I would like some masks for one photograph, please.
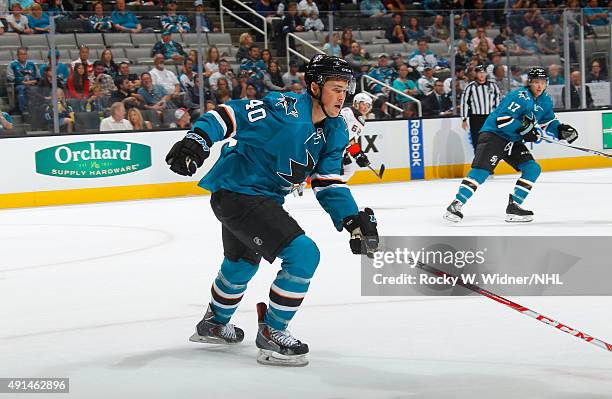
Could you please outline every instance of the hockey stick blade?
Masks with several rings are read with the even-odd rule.
[[[545,136],[541,136],[541,139],[547,142],[574,149],[600,156],[606,157],[608,158],[612,158],[612,154],[609,154],[605,153],[595,150],[581,147],[573,146],[569,144],[563,143],[557,140],[549,138]]]
[[[535,311],[521,305],[468,282],[464,282],[461,278],[457,278],[457,284],[471,291],[484,296],[497,302],[507,306],[521,313],[564,332],[581,339],[586,342],[593,344],[609,352],[612,352],[612,344],[606,342],[591,336],[583,332],[541,314]],[[415,267],[437,276],[457,277],[430,265],[408,258],[412,262],[416,265]]]
[[[380,179],[382,179],[383,174],[385,170],[385,165],[383,164],[381,164],[380,171],[378,172],[370,165],[366,166]]]

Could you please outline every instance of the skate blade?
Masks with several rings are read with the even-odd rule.
[[[307,354],[290,356],[280,354],[276,352],[268,350],[259,349],[257,360],[259,364],[276,366],[289,367],[301,367],[305,366],[309,364],[308,356]]]
[[[239,343],[241,342],[230,342],[223,340],[225,339],[215,337],[201,336],[196,332],[189,338],[189,342],[205,343],[219,345],[235,345]]]
[[[531,215],[527,215],[523,216],[507,214],[506,217],[505,221],[511,223],[522,223],[529,222],[533,221],[533,216]]]
[[[462,218],[449,212],[448,212],[442,217],[446,220],[451,222],[456,223],[462,220]]]

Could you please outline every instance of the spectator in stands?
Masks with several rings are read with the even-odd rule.
[[[30,11],[32,6],[37,3],[33,0],[10,0],[10,3],[11,7],[15,4],[19,4],[21,8],[24,12],[25,14],[29,14]]]
[[[537,40],[539,52],[542,54],[560,54],[561,50],[560,41],[555,34],[554,30],[554,26],[552,23],[548,23],[544,29],[544,33],[541,34]]]
[[[485,0],[474,0],[474,9],[469,15],[470,26],[473,28],[480,28],[491,27],[493,23],[494,18],[489,11],[485,9]]]
[[[396,75],[397,76],[402,65],[406,64],[403,59],[401,53],[394,53],[391,57],[393,62],[391,66],[394,70]],[[412,67],[408,65],[408,73],[407,78],[415,82],[419,79],[421,75],[418,71]]]
[[[417,41],[424,37],[425,33],[419,22],[419,20],[413,16],[408,19],[408,26],[406,30],[406,33],[408,41],[413,42]]]
[[[455,81],[455,87],[456,97],[458,101],[465,88],[469,82],[465,74],[465,67],[460,65],[455,68],[455,75],[454,80],[451,76],[444,81],[444,93],[450,97],[452,102],[452,82]]]
[[[319,10],[317,4],[312,0],[301,0],[298,5],[298,11],[299,15],[303,18],[307,18],[311,15],[313,11],[317,13],[317,15],[319,14]],[[324,29],[319,29],[322,30]]]
[[[276,36],[276,47],[278,56],[283,56],[287,53],[285,39],[288,33],[300,32],[304,31],[304,23],[302,18],[297,13],[297,4],[294,2],[289,2],[287,9],[287,13],[279,25]],[[295,46],[293,39],[290,39],[289,44],[292,48]]]
[[[586,83],[605,82],[607,81],[607,77],[604,72],[603,73],[599,62],[600,61],[594,60],[591,64],[590,72],[587,74],[586,79]]]
[[[82,64],[86,66],[86,71],[88,76],[92,76],[93,74],[93,64],[89,59],[89,53],[90,51],[88,47],[84,45],[82,45],[79,49],[79,58],[71,62],[71,65],[73,70],[77,63],[78,64]]]
[[[193,86],[186,87],[183,103],[186,108],[190,109],[190,111],[194,116],[199,114],[200,102],[200,96],[199,75],[195,74],[193,81]],[[206,95],[207,98],[214,98],[214,92]]]
[[[272,56],[270,50],[266,48],[262,50],[261,51],[261,55],[260,57],[266,66],[267,69],[272,60]]]
[[[260,98],[259,93],[259,92],[254,84],[248,83],[247,82],[246,94],[247,95],[241,99],[252,100],[256,100]]]
[[[417,87],[421,95],[425,96],[429,95],[432,91],[434,87],[434,83],[435,83],[437,79],[433,77],[433,68],[429,66],[426,66],[423,71],[423,75],[421,77],[417,82]]]
[[[212,91],[217,89],[217,81],[222,78],[226,79],[230,90],[231,92],[238,82],[235,76],[233,71],[231,70],[229,62],[223,58],[219,63],[219,70],[211,75],[209,79],[209,83]]]
[[[497,65],[501,65],[503,64],[503,60],[500,53],[498,52],[494,52],[489,55],[490,60],[487,60],[486,67],[486,71],[489,77],[493,78],[493,70]],[[505,66],[503,67],[507,70]]]
[[[406,7],[401,0],[383,0],[383,4],[388,11],[392,13],[402,13],[406,11]]]
[[[112,22],[115,29],[120,32],[124,32],[137,33],[141,31],[142,27],[137,18],[134,14],[130,12],[125,10],[125,0],[116,0],[116,9],[112,12],[111,17]]]
[[[178,108],[174,113],[175,121],[168,126],[171,128],[178,128],[187,130],[191,128],[191,119],[190,114],[188,109],[182,108]]]
[[[218,104],[223,104],[232,99],[238,99],[242,97],[235,97],[234,94],[238,95],[239,94],[245,95],[246,91],[246,87],[248,78],[248,74],[241,74],[241,78],[238,86],[232,91],[229,89],[229,85],[228,81],[224,78],[219,78],[217,82],[216,89],[213,93],[213,97]]]
[[[193,61],[187,57],[183,62],[183,66],[181,74],[179,76],[179,82],[181,87],[181,91],[186,91],[188,87],[194,86],[194,79],[196,75],[193,70]]]
[[[455,33],[456,37],[454,41],[453,40],[453,44],[456,48],[458,46],[459,42],[463,41],[467,44],[469,49],[473,49],[472,42],[470,38],[470,34],[466,28],[461,28]]]
[[[493,69],[493,81],[496,83],[500,90],[500,98],[503,98],[507,93],[513,89],[511,86],[511,82],[508,80],[506,70],[507,70],[505,65],[496,65]]]
[[[252,45],[249,52],[249,57],[240,65],[240,70],[249,72],[249,83],[255,84],[259,91],[263,91],[263,80],[267,67],[265,63],[260,59],[259,48],[257,45]]]
[[[446,41],[450,36],[449,28],[445,25],[444,21],[444,17],[441,15],[436,15],[433,23],[424,33],[432,40],[437,42]]]
[[[407,36],[406,29],[401,22],[402,16],[398,13],[394,13],[392,16],[392,21],[387,28],[385,34],[385,38],[391,43],[403,43],[408,40]]]
[[[467,44],[463,41],[459,41],[457,45],[455,56],[455,64],[458,65],[467,66],[471,61],[473,57],[473,52],[469,49]]]
[[[187,17],[181,15],[177,15],[176,11],[177,9],[177,4],[176,0],[168,0],[165,2],[167,9],[168,13],[160,18],[160,22],[162,31],[168,31],[172,33],[185,33],[190,32],[191,28],[189,23]]]
[[[157,3],[152,0],[147,1],[143,0],[133,0],[128,3],[127,4],[127,5],[132,6],[153,6]]]
[[[21,34],[31,34],[35,32],[29,27],[29,22],[27,17],[22,14],[22,6],[18,3],[12,3],[11,10],[13,11],[5,17],[8,26],[7,27],[9,32],[13,32]]]
[[[383,4],[380,0],[362,0],[360,3],[360,11],[362,16],[369,17],[381,17],[386,15],[387,11]]]
[[[254,43],[252,36],[247,32],[240,34],[239,41],[239,46],[238,50],[236,54],[236,60],[241,64],[245,59],[249,57],[249,49]]]
[[[206,61],[204,60],[200,61],[198,52],[194,49],[190,49],[188,52],[188,59],[192,60],[193,64],[193,69],[195,73],[199,73],[199,64],[200,62],[204,63]]]
[[[277,62],[273,61],[269,65],[267,72],[264,76],[264,82],[265,86],[268,91],[283,91],[285,87],[280,68]]]
[[[444,86],[442,81],[438,80],[434,82],[434,83],[432,92],[423,99],[422,104],[422,111],[424,116],[443,116],[452,115],[452,102],[444,93]]]
[[[94,74],[92,79],[91,84],[100,86],[102,96],[110,96],[113,91],[117,90],[112,77],[105,73],[105,64],[101,61],[94,61]]]
[[[175,73],[165,67],[165,60],[163,55],[158,53],[154,57],[154,67],[149,73],[152,80],[153,85],[158,85],[164,88],[166,94],[170,94],[178,96],[180,92],[180,85],[177,77]]]
[[[128,79],[130,83],[129,87],[131,91],[139,88],[141,83],[138,75],[130,72],[129,68],[129,64],[126,62],[120,62],[118,69],[118,73],[117,77],[120,78],[124,77]]]
[[[102,87],[96,83],[91,89],[89,98],[87,99],[84,107],[86,112],[93,112],[98,114],[103,115],[105,110],[108,96],[102,96]]]
[[[478,47],[475,48],[474,55],[472,59],[472,61],[476,60],[476,63],[485,65],[489,63],[489,60],[492,53],[489,48],[489,47],[486,42],[487,41],[480,41]]]
[[[91,30],[94,32],[108,32],[112,31],[113,27],[113,22],[109,16],[105,15],[104,14],[103,2],[99,1],[94,4],[94,14],[88,17],[81,15],[80,18],[87,21]]]
[[[305,31],[321,31],[325,30],[325,27],[322,21],[319,17],[319,15],[317,11],[312,11],[308,17],[305,21],[304,26]]]
[[[58,18],[69,17],[70,15],[68,7],[64,7],[63,0],[50,0],[49,3],[47,11],[53,18]]]
[[[530,26],[525,26],[523,29],[523,36],[518,37],[518,43],[519,47],[523,50],[521,54],[528,55],[537,55],[539,52],[538,46],[536,41],[534,28]]]
[[[500,34],[493,39],[494,44],[496,47],[496,51],[501,53],[503,55],[507,55],[506,52],[509,51],[508,46],[510,41],[514,41],[514,35],[510,26],[511,25],[502,25],[500,29]]]
[[[494,43],[492,39],[486,36],[486,31],[484,27],[479,27],[476,31],[476,37],[473,38],[471,44],[472,44],[472,48],[477,49],[481,41],[485,41],[487,43],[489,52],[493,52],[497,50]]]
[[[66,103],[64,90],[58,87],[56,91],[57,103],[57,108],[59,127],[65,129],[67,133],[72,133],[75,119],[74,111],[71,106]],[[52,96],[44,109],[44,117],[48,124],[52,126],[54,118],[53,112],[54,112],[52,104]]]
[[[553,64],[548,67],[549,75],[549,85],[564,85],[565,83],[564,77],[560,74],[560,69],[558,65],[554,64]]]
[[[205,13],[205,12],[202,0],[195,0],[194,5],[196,14],[192,24],[192,30],[195,31],[197,27],[197,21],[199,18],[201,27],[203,32],[217,32],[220,30],[217,28],[215,28],[212,22],[209,17]]]
[[[388,66],[388,61],[389,59],[387,53],[381,53],[378,57],[378,65],[370,69],[367,75],[388,85],[392,85],[395,78],[395,73],[394,69]],[[383,94],[388,95],[389,89],[379,84],[371,81],[367,83],[370,90],[373,94],[379,95]]]
[[[110,99],[110,103],[123,102],[126,109],[130,110],[128,109],[135,107],[144,107],[144,100],[141,95],[138,95],[133,87],[131,87],[131,83],[127,76],[119,76],[115,81],[115,85],[118,89],[112,93]]]
[[[41,74],[41,78],[35,88],[33,92],[32,101],[39,107],[34,107],[35,109],[39,109],[40,105],[45,104],[51,99],[52,89],[52,76],[51,69],[45,69]],[[65,83],[61,81],[58,77],[56,83],[58,88],[65,89]]]
[[[344,27],[342,35],[341,37],[340,46],[342,57],[344,57],[350,53],[351,51],[351,46],[353,42],[353,37],[352,28],[348,27]]]
[[[301,84],[297,83],[293,83],[289,89],[289,91],[290,91],[296,94],[303,94],[304,92],[304,88]]]
[[[108,131],[125,131],[134,129],[133,125],[126,119],[126,110],[124,104],[121,102],[117,102],[112,104],[110,108],[110,112],[111,116],[105,118],[101,121],[99,129],[101,132]]]
[[[607,10],[598,6],[598,0],[588,0],[588,6],[583,8],[583,12],[585,17],[589,24],[597,26],[604,26],[609,24],[610,22]]]
[[[0,134],[8,134],[12,133],[13,125],[14,122],[12,116],[5,112],[0,112]]]
[[[104,67],[104,73],[112,77],[113,79],[117,77],[118,71],[118,65],[114,62],[114,58],[111,49],[104,49],[101,54],[100,60]]]
[[[511,88],[513,89],[524,86],[526,81],[525,77],[522,72],[522,70],[519,66],[515,65],[512,65],[510,69],[511,73]]]
[[[151,122],[144,120],[142,114],[138,108],[132,107],[127,110],[127,120],[133,125],[133,130],[137,131],[150,130],[154,128]]]
[[[409,68],[406,64],[402,64],[399,68],[398,72],[399,76],[393,81],[393,88],[413,97],[416,97],[418,93],[415,82],[408,78]],[[413,101],[408,98],[400,95],[396,95],[395,97],[397,105],[402,106],[411,101]]]
[[[172,33],[168,31],[164,31],[161,36],[161,41],[157,42],[154,46],[151,53],[154,58],[156,54],[160,54],[166,59],[171,59],[178,62],[182,62],[187,55],[183,49],[181,44],[172,40]]]
[[[43,12],[41,5],[36,3],[31,8],[31,13],[28,17],[28,24],[31,30],[32,29],[34,33],[45,34],[50,33],[50,28],[49,15],[45,12]]]
[[[351,45],[351,52],[343,58],[349,63],[352,68],[354,74],[356,78],[360,78],[363,73],[362,70],[368,66],[368,62],[366,58],[362,55],[361,51],[361,47],[359,43],[355,41]]]
[[[89,91],[90,81],[86,72],[84,64],[78,63],[75,64],[71,74],[68,79],[67,86],[68,91],[67,96],[68,98],[85,99],[89,96]]]
[[[55,56],[56,70],[56,74],[59,80],[64,84],[65,84],[70,74],[70,68],[65,64],[59,62],[60,58],[60,52],[56,47]],[[47,55],[48,63],[40,66],[40,77],[44,76],[46,69],[51,67],[52,62],[51,57],[51,51],[49,48]]]
[[[220,58],[218,49],[214,45],[208,48],[206,60],[204,67],[204,75],[209,78],[213,73],[219,71],[219,60]]]
[[[15,92],[16,93],[19,111],[23,114],[27,109],[28,100],[27,97],[27,88],[35,86],[38,81],[38,76],[37,69],[34,63],[28,59],[27,48],[22,47],[17,50],[17,59],[10,62],[10,63],[7,69],[7,81],[14,84]]]
[[[141,73],[141,86],[138,90],[137,93],[142,96],[144,103],[144,108],[148,110],[155,110],[160,118],[162,111],[168,107],[172,109],[172,96],[166,92],[163,86],[159,85],[153,83],[151,75],[147,72]]]
[[[436,67],[438,62],[437,59],[431,50],[429,50],[428,44],[426,40],[422,38],[418,40],[417,45],[417,49],[412,53],[408,56],[409,64],[414,67],[420,72],[427,66],[432,68]]]
[[[332,39],[330,44],[329,32],[325,37],[325,43],[323,47],[323,50],[326,54],[331,56],[342,57],[342,52],[341,47],[339,44],[339,35],[335,31],[332,35]]]
[[[276,11],[276,5],[270,0],[257,0],[255,7],[255,11],[260,15],[267,19],[269,23],[275,15]]]
[[[575,71],[570,74],[570,91],[571,109],[577,109],[582,108],[581,101],[582,94],[581,79],[581,75],[579,71]],[[593,101],[590,89],[588,85],[585,85],[586,99],[586,107],[589,108],[593,107]],[[565,107],[565,87],[563,87],[561,96],[562,98],[563,104]]]
[[[283,86],[286,88],[290,88],[293,83],[299,83],[301,84],[302,79],[299,75],[298,70],[298,66],[297,62],[293,61],[291,61],[289,65],[289,69],[286,73],[282,75],[283,82]]]

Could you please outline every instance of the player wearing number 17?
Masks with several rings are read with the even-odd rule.
[[[223,344],[234,344],[243,341],[244,331],[229,322],[240,303],[249,281],[257,271],[262,257],[271,264],[277,257],[282,259],[281,268],[269,290],[269,308],[263,302],[257,305],[259,325],[256,344],[259,349],[258,361],[265,364],[301,366],[307,364],[308,346],[291,335],[286,328],[305,297],[311,280],[318,265],[320,255],[316,245],[282,207],[286,195],[309,176],[317,199],[340,232],[344,226],[351,234],[350,247],[353,252],[370,254],[378,249],[377,224],[371,209],[359,210],[341,175],[342,157],[348,142],[346,123],[338,117],[348,92],[354,91],[355,83],[350,66],[343,59],[316,54],[306,67],[305,78],[308,94],[271,93],[260,101],[236,100],[222,105],[200,117],[185,138],[174,145],[165,159],[175,173],[192,176],[209,155],[209,148],[216,142],[232,136],[236,141],[235,145],[224,144],[220,158],[200,182],[200,186],[212,192],[211,206],[222,227],[224,258],[211,290],[212,298],[203,319],[197,325],[190,341]]]
[[[571,143],[579,137],[576,129],[557,120],[553,111],[553,103],[551,97],[545,92],[548,81],[548,77],[545,68],[538,67],[530,69],[526,87],[516,89],[508,94],[501,103],[487,118],[481,130],[471,170],[461,183],[455,199],[448,207],[444,218],[453,222],[459,222],[463,217],[461,208],[495,169],[499,161],[503,159],[521,174],[510,196],[506,211],[506,222],[528,222],[533,220],[533,212],[525,209],[520,206],[529,194],[541,171],[540,167],[524,143],[538,141],[543,129],[561,139]]]

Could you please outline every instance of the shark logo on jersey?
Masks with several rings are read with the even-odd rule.
[[[289,167],[290,173],[288,174],[277,172],[280,177],[286,181],[292,184],[300,184],[305,180],[307,173],[313,170],[315,166],[315,162],[314,159],[308,150],[306,150],[307,161],[305,165],[292,159],[289,160]]]
[[[296,106],[297,100],[296,98],[285,96],[283,95],[278,101],[275,106],[283,106],[285,109],[287,115],[290,115],[296,118],[300,117],[299,116]]]

